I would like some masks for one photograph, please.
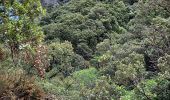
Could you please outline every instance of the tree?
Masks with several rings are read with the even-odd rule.
[[[55,39],[60,39],[61,41],[65,41],[65,40],[69,41],[73,44],[74,50],[74,51],[82,56],[87,60],[91,59],[93,54],[96,49],[95,46],[100,42],[107,38],[109,38],[109,36],[112,32],[116,32],[121,33],[121,27],[124,27],[129,20],[129,11],[127,7],[125,5],[123,1],[117,1],[119,0],[114,1],[110,0],[72,0],[66,5],[56,7],[56,9],[52,10],[48,15],[47,13],[47,17],[43,18],[42,19],[40,24],[43,26],[44,34],[45,32],[46,36],[45,40],[47,41],[51,41]]]
[[[24,61],[22,57],[23,57],[23,53],[27,53],[25,52],[31,50],[35,53],[34,54],[40,51],[37,49],[41,46],[39,45],[43,39],[44,36],[40,26],[38,26],[37,20],[41,15],[45,13],[45,11],[42,7],[40,1],[41,0],[1,0],[0,5],[1,5],[0,18],[1,22],[0,27],[0,37],[4,46],[10,49],[10,51],[11,57],[15,66],[18,66],[20,60]],[[30,54],[28,55],[31,55],[31,51]],[[35,58],[34,61],[36,61]]]
[[[159,58],[165,55],[165,53],[169,54],[168,49],[170,45],[169,44],[170,39],[169,32],[169,14],[170,16],[169,10],[170,8],[168,4],[169,4],[169,1],[167,0],[162,0],[158,1],[152,0],[147,1],[143,0],[135,4],[134,9],[136,9],[138,10],[135,10],[136,16],[128,23],[129,25],[129,30],[133,35],[134,33],[135,38],[139,39],[139,40],[143,46],[145,51],[143,54],[145,55],[145,59],[146,67],[147,71],[158,72],[159,70],[158,66],[157,66]]]
[[[77,70],[83,69],[89,66],[87,65],[85,60],[79,55],[74,53],[73,48],[71,43],[67,41],[66,41],[63,43],[55,42],[50,44],[49,47],[49,57],[48,57],[50,60],[50,66],[48,72],[49,70],[48,77],[50,78],[55,77],[57,74],[62,73],[65,77],[70,75],[73,72]]]

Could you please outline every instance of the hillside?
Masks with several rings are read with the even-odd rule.
[[[0,2],[0,100],[170,100],[170,0],[68,0],[22,0],[16,1],[4,0]]]

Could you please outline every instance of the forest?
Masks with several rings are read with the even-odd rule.
[[[55,5],[43,5],[41,0],[0,0],[0,100],[170,100],[170,0],[58,0],[59,2]]]

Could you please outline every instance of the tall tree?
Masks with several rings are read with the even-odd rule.
[[[25,46],[22,45],[32,46],[40,42],[43,38],[43,33],[40,28],[35,21],[35,19],[39,17],[40,15],[44,13],[44,11],[42,7],[41,6],[40,0],[1,0],[1,6],[0,19],[1,17],[0,31],[1,37],[3,41],[3,43],[8,43],[6,44],[10,47],[12,56],[19,51],[19,50],[24,48]]]
[[[38,19],[39,19],[41,15],[45,13],[45,10],[42,8],[40,0],[1,0],[0,5],[0,18],[1,22],[0,27],[0,40],[3,40],[0,42],[6,46],[6,47],[10,49],[10,54],[15,66],[18,66],[19,62],[17,62],[21,59],[20,56],[24,54],[25,58],[27,59],[29,58],[28,55],[30,55],[26,51],[30,50],[33,51],[34,57],[31,58],[33,62],[32,65],[36,66],[39,73],[40,68],[38,68],[41,60],[40,57],[42,50],[39,49],[44,49],[44,47],[39,45],[42,41],[44,36],[40,26],[38,26]]]

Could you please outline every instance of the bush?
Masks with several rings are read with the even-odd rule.
[[[81,90],[81,92],[80,97],[81,97],[86,100],[86,99],[89,100],[119,100],[120,96],[121,96],[125,95],[126,91],[124,87],[119,86],[113,83],[111,80],[104,76],[103,76],[99,78],[95,81],[95,84],[91,87],[83,87]]]
[[[2,61],[4,57],[4,54],[2,49],[0,47],[0,61]]]
[[[72,77],[67,77],[63,79],[61,79],[61,78],[57,76],[58,77],[54,77],[50,80],[38,80],[39,87],[40,85],[45,91],[45,92],[56,96],[55,99],[64,100],[76,100],[80,99],[79,96],[79,92],[80,88],[77,86],[79,86],[79,82],[78,84]]]
[[[84,58],[79,55],[74,53],[73,48],[71,43],[67,41],[63,42],[65,43],[54,42],[56,43],[51,43],[49,46],[49,56],[50,62],[49,77],[53,77],[54,76],[58,73],[62,73],[65,77],[71,74],[73,71],[83,69],[87,67],[89,65],[87,65],[85,60],[84,59]]]
[[[119,60],[121,61],[116,61],[114,62],[117,70],[116,69],[114,80],[115,78],[115,82],[121,85],[122,84],[126,86],[131,87],[132,84],[132,86],[134,85],[140,81],[145,74],[144,62],[143,55],[137,54],[133,52],[134,53],[129,54],[129,56],[124,58],[125,59]]]
[[[129,20],[129,12],[123,1],[115,0],[110,1],[102,0],[96,0],[98,1],[92,0],[73,0],[68,3],[68,4],[63,6],[59,6],[49,13],[47,17],[42,19],[41,23],[43,26],[44,33],[46,34],[46,41],[51,41],[55,39],[59,39],[62,41],[66,41],[64,40],[70,41],[73,45],[74,49],[77,53],[81,55],[87,60],[89,60],[92,56],[95,50],[95,46],[100,42],[107,38],[109,38],[109,35],[113,32],[123,33],[122,32],[123,26],[126,26],[126,24]]]
[[[45,96],[45,92],[39,87],[35,84],[34,79],[33,77],[26,76],[23,72],[22,70],[12,71],[13,72],[9,71],[2,71],[1,69],[0,76],[0,99],[5,100],[15,100],[22,99],[31,100],[29,99],[34,100],[32,99],[36,100],[43,99]]]
[[[156,76],[158,77],[153,77],[153,79],[147,79],[140,82],[134,90],[136,98],[136,99],[141,100],[169,100],[170,98],[170,81],[161,76]]]
[[[94,68],[88,68],[90,69],[86,69],[74,72],[73,74],[73,78],[75,78],[77,82],[82,83],[86,85],[89,85],[94,83],[97,78],[98,74],[96,69]]]
[[[169,76],[170,74],[170,55],[166,54],[165,55],[165,56],[159,58],[158,61],[158,67],[160,71],[160,73],[165,74],[165,73],[168,75],[166,76],[170,78]]]

